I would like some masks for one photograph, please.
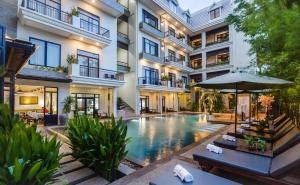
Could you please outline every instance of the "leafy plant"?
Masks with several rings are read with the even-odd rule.
[[[171,78],[167,75],[162,75],[161,80],[164,81],[169,81],[170,79]]]
[[[98,173],[108,180],[111,181],[116,178],[116,172],[120,162],[124,159],[127,154],[126,146],[130,140],[126,138],[127,132],[127,127],[120,118],[117,122],[113,115],[111,119],[112,120],[104,122],[100,122],[99,119],[90,118],[84,115],[82,116],[76,116],[69,121],[67,128],[68,137],[70,141],[70,146],[73,151],[73,156],[92,168]]]
[[[258,138],[256,142],[257,148],[259,151],[264,152],[266,151],[266,141],[259,138]]]
[[[78,62],[78,61],[75,55],[73,54],[69,54],[68,53],[67,58],[66,60],[68,64],[77,64]]]
[[[72,103],[73,105],[75,102],[74,98],[72,96],[68,96],[64,99],[63,104],[63,113],[66,113],[67,114],[71,112]]]
[[[268,124],[268,119],[264,119],[266,120],[261,120],[258,122],[257,122],[256,126],[258,131],[261,132],[265,129],[266,126],[267,128]]]
[[[64,66],[60,66],[56,67],[52,70],[54,71],[62,73],[68,73],[68,68]]]
[[[256,148],[256,138],[252,136],[250,136],[244,135],[245,141],[247,143],[249,151],[250,150],[255,150]]]
[[[121,110],[122,99],[119,97],[117,99],[117,106],[118,110]]]
[[[8,105],[0,105],[0,117],[1,121],[0,128],[0,184],[20,185],[24,185],[28,184],[37,185],[49,184],[56,181],[52,177],[59,168],[59,161],[62,157],[59,153],[60,144],[55,137],[51,139],[44,137],[38,133],[35,126],[27,126],[15,117],[10,116]]]
[[[74,6],[71,10],[71,13],[69,13],[73,16],[79,17],[77,16],[79,16],[79,12],[77,8],[75,7]]]
[[[200,98],[200,105],[206,110],[208,110],[209,114],[212,114],[213,109],[214,110],[216,102],[218,101],[218,96],[222,96],[220,94],[215,91],[202,91]]]

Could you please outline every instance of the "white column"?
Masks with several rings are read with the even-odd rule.
[[[178,96],[178,93],[174,93],[173,96],[174,106],[174,110],[178,112],[179,110]]]
[[[113,113],[116,118],[117,114],[117,104],[118,92],[118,88],[113,88],[112,91],[112,97],[113,95],[112,100],[112,107]]]
[[[207,59],[207,57],[206,52],[202,52],[202,69],[206,69]]]
[[[158,112],[161,113],[162,113],[162,94],[160,93],[158,93],[158,98],[159,96],[158,103],[159,106],[158,107]]]
[[[203,50],[206,46],[206,32],[202,32],[202,48]]]

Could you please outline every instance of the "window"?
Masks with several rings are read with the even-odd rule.
[[[175,29],[171,28],[173,27],[168,27],[169,33],[169,35],[173,36],[174,38],[176,34]]]
[[[218,54],[217,57],[217,63],[222,62],[228,62],[229,60],[229,53],[221,53],[223,54]]]
[[[158,56],[158,44],[154,42],[149,40],[150,39],[143,38],[143,52],[151,55],[159,57]]]
[[[189,15],[186,15],[186,22],[189,24],[191,24],[191,19]]]
[[[100,24],[99,17],[84,10],[79,8],[78,11],[79,9],[80,24],[80,28],[94,33],[99,34],[100,30],[99,31]]]
[[[202,39],[197,39],[195,40],[194,40],[190,43],[192,43],[192,47],[195,49],[203,47],[202,46]]]
[[[176,59],[176,55],[175,51],[168,49],[168,58],[170,61],[174,61],[175,63]]]
[[[168,73],[168,74],[170,81],[171,87],[175,87],[176,81],[176,75],[173,73]]]
[[[183,55],[179,54],[179,60],[181,61],[185,61],[186,59],[187,58]]]
[[[37,50],[31,58],[29,64],[34,65],[44,66],[51,67],[56,67],[60,66],[61,50],[61,46],[58,44],[38,39],[32,38],[30,38],[30,41],[37,46],[38,49]]]
[[[77,53],[78,64],[80,65],[80,75],[82,76],[95,77],[95,78],[99,77],[99,55],[97,54],[91,53],[86,51],[78,50]]]
[[[176,3],[171,0],[169,2],[170,9],[174,12],[176,13],[177,11],[177,5],[175,4]]]
[[[158,29],[158,19],[154,16],[145,10],[143,8],[143,22],[157,29]]]
[[[220,8],[216,8],[216,9],[210,11],[210,19],[212,20],[217,18],[220,17]]]
[[[188,85],[188,80],[186,76],[182,76],[182,80],[185,85]]]
[[[144,76],[143,80],[143,84],[147,84],[158,85],[159,79],[159,74],[158,69],[148,67],[144,66],[143,68]]]

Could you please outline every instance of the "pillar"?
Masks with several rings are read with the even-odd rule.
[[[117,116],[117,104],[118,92],[118,88],[113,88],[112,91],[113,96],[112,99],[112,107],[114,116]]]
[[[12,72],[9,73],[10,80],[10,84],[9,99],[9,103],[10,111],[11,115],[14,115],[15,107],[15,94],[14,96],[15,88],[15,74]]]

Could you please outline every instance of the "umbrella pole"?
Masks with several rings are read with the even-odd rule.
[[[237,84],[235,84],[236,91],[235,94],[236,94],[235,99],[236,104],[235,111],[235,136],[236,138],[237,128],[237,114],[238,100],[238,93]]]
[[[249,123],[251,120],[251,93],[249,93]]]

